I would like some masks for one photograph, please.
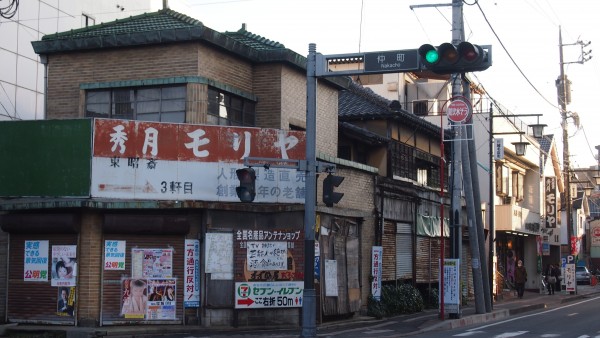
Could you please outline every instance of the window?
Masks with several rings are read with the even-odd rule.
[[[216,125],[239,126],[255,126],[255,102],[213,88],[209,88],[208,93],[208,123]]]
[[[417,171],[417,181],[419,184],[426,185],[428,184],[428,170],[423,168],[418,168]]]
[[[428,104],[427,100],[422,100],[418,101],[413,101],[413,114],[421,116],[425,116],[428,115]]]
[[[501,164],[497,164],[496,167],[496,194],[500,196],[507,196],[508,194],[508,186],[509,176],[508,178],[509,169],[508,167]]]
[[[517,171],[513,171],[512,176],[512,196],[516,198],[516,201],[522,201],[524,198],[524,176],[521,172]]]
[[[118,88],[103,90],[86,91],[86,117],[94,117],[137,120],[161,122],[185,123],[186,101],[186,86],[169,86],[167,87]]]

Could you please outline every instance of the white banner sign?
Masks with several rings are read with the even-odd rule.
[[[200,307],[200,278],[199,255],[199,241],[195,239],[186,239],[185,242],[184,290],[184,307]]]
[[[125,270],[126,241],[120,240],[105,240],[105,259],[104,270]]]
[[[47,281],[48,278],[49,242],[46,240],[31,240],[25,241],[24,260],[24,281]]]
[[[382,270],[381,272],[382,264],[382,260],[383,248],[380,246],[372,246],[372,276],[373,280],[371,284],[371,291],[372,295],[375,299],[379,301],[381,297],[381,286]]]

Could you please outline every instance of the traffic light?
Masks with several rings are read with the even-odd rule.
[[[461,42],[458,46],[448,43],[444,43],[437,47],[427,44],[422,45],[418,50],[419,55],[422,68],[426,69],[438,74],[463,73],[468,72],[481,71],[485,70],[491,66],[491,46],[484,47],[466,42]]]
[[[249,168],[236,169],[236,174],[240,182],[239,186],[236,188],[236,192],[239,199],[243,202],[252,202],[255,198],[256,194],[255,189],[256,175],[254,169]]]
[[[326,206],[331,207],[340,201],[344,195],[343,193],[334,192],[334,188],[339,186],[343,181],[345,177],[337,176],[330,174],[323,180],[323,193],[322,197],[323,201]]]

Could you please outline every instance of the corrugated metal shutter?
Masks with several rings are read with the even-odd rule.
[[[103,270],[102,301],[102,316],[101,321],[103,325],[111,325],[132,323],[157,324],[178,324],[182,323],[183,313],[183,289],[184,267],[184,253],[185,237],[180,235],[145,235],[122,234],[118,235],[112,234],[105,234],[104,240],[126,240],[126,251],[125,270]],[[125,318],[120,314],[122,305],[122,300],[123,292],[121,278],[132,276],[131,253],[132,248],[147,249],[173,249],[173,258],[172,265],[173,278],[176,278],[176,320],[150,320],[130,318]],[[104,241],[102,241],[102,255],[104,252]]]
[[[7,306],[8,322],[40,324],[48,324],[75,325],[75,317],[57,315],[57,307],[59,287],[55,287],[51,286],[51,280],[50,271],[52,264],[52,245],[77,245],[77,235],[73,234],[46,234],[42,235],[28,234],[11,234],[10,239],[10,248],[9,271]],[[48,270],[49,274],[47,282],[24,282],[24,261],[25,241],[31,241],[33,240],[48,240],[49,249],[48,256],[49,260],[48,265]]]
[[[412,224],[404,223],[396,223],[396,279],[413,279],[413,252],[412,229]]]

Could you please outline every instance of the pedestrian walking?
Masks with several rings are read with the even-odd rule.
[[[553,266],[554,270],[553,268],[554,275],[556,280],[554,290],[557,291],[561,292],[562,291],[561,280],[561,272],[560,265],[556,264],[554,265]]]
[[[546,272],[547,283],[548,295],[553,295],[555,292],[556,278],[556,273],[555,268],[553,264],[549,264],[547,269]]]
[[[524,266],[522,260],[518,260],[517,266],[515,270],[515,281],[517,292],[519,299],[522,299],[524,293],[524,289],[525,283],[527,280],[527,272]]]

